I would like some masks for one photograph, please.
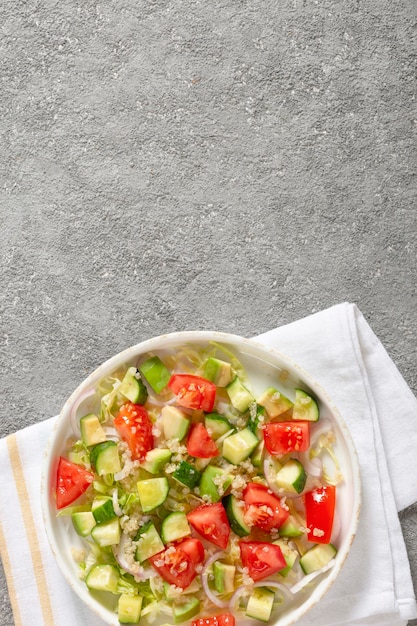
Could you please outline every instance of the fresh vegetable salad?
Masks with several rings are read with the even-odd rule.
[[[338,484],[343,480],[334,451],[335,437],[330,420],[320,419],[318,402],[306,388],[285,388],[286,371],[277,371],[276,384],[255,392],[242,364],[227,347],[212,342],[200,348],[188,344],[178,349],[146,353],[135,363],[111,374],[83,396],[95,398],[97,411],[79,417],[81,402],[72,411],[74,435],[57,465],[56,504],[59,516],[68,516],[76,532],[84,539],[84,549],[73,550],[80,577],[92,592],[104,592],[110,599],[120,623],[150,624],[157,619],[169,625],[187,622],[195,626],[230,626],[246,618],[267,622],[278,619],[299,594],[309,593],[313,579],[332,567],[337,550],[338,520],[335,512]]]

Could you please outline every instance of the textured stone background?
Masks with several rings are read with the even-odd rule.
[[[417,323],[416,102],[416,0],[315,0],[143,1],[2,0],[0,11],[1,92],[0,96],[1,282],[0,288],[1,436],[56,414],[71,390],[102,361],[129,345],[165,331],[208,328],[250,336],[345,300],[356,302],[412,388],[417,393]],[[415,581],[417,577],[417,505],[401,515]],[[0,624],[14,625],[3,574],[0,580]]]

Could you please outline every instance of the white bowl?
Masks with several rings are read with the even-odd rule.
[[[309,590],[298,593],[290,608],[269,621],[270,626],[289,626],[295,623],[322,598],[337,577],[348,554],[356,532],[360,509],[360,476],[357,454],[348,430],[340,414],[322,387],[305,371],[287,356],[256,341],[225,333],[205,331],[189,331],[163,335],[146,341],[127,349],[111,358],[90,374],[66,401],[48,445],[42,480],[42,508],[47,535],[55,558],[64,576],[79,598],[108,624],[117,626],[119,622],[113,608],[91,593],[77,575],[77,567],[72,555],[72,548],[82,547],[84,541],[75,533],[69,517],[57,517],[55,499],[57,459],[63,453],[67,439],[73,435],[70,418],[71,410],[85,392],[95,386],[99,380],[122,367],[135,364],[139,356],[151,351],[170,349],[187,344],[204,345],[212,341],[218,342],[234,352],[245,368],[255,392],[260,393],[268,386],[276,386],[278,377],[280,389],[291,397],[295,387],[301,386],[310,390],[319,402],[321,417],[331,420],[337,440],[335,450],[345,480],[337,487],[337,515],[341,525],[337,545],[338,550],[333,567],[319,577]],[[93,396],[81,402],[78,417],[95,409]],[[248,625],[259,624],[256,620],[239,618],[239,624]],[[166,616],[162,616],[154,625],[166,622]]]

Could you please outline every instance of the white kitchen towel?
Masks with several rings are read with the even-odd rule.
[[[255,340],[276,348],[294,359],[319,381],[337,405],[349,428],[358,451],[362,480],[362,508],[358,532],[350,553],[338,579],[320,603],[301,619],[298,626],[405,626],[408,620],[417,617],[416,605],[408,560],[397,511],[417,501],[417,491],[413,480],[404,480],[404,476],[417,476],[417,401],[383,347],[355,305],[344,303],[258,336]],[[54,561],[43,528],[39,494],[41,472],[45,447],[56,418],[51,418],[14,434],[0,441],[0,463],[2,478],[0,492],[0,549],[9,589],[16,626],[71,626],[75,625],[103,626],[103,621],[83,605],[68,586]]]

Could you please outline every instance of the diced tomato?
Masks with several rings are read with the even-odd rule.
[[[70,505],[85,492],[94,479],[94,475],[82,467],[69,461],[61,456],[58,463],[57,472],[56,495],[56,505],[58,510]]]
[[[199,422],[191,426],[187,441],[187,451],[190,456],[201,458],[211,458],[219,455],[219,451],[214,440],[211,437],[207,429],[203,424]]]
[[[283,506],[279,497],[272,493],[266,486],[256,483],[248,483],[243,493],[243,498],[245,503],[244,520],[250,526],[255,526],[267,532],[280,527],[289,516],[289,510]]]
[[[306,524],[308,531],[307,535],[310,542],[321,543],[329,543],[331,539],[336,499],[336,488],[332,485],[326,485],[306,493],[304,497],[306,516]]]
[[[211,412],[214,406],[216,391],[216,385],[210,381],[202,377],[189,374],[173,374],[168,382],[168,386],[177,397],[178,404],[184,407],[195,409],[200,409],[206,412]]]
[[[235,620],[234,616],[229,613],[225,613],[215,616],[211,616],[205,617],[192,621],[192,626],[235,626]]]
[[[178,587],[185,588],[189,586],[197,574],[196,566],[204,561],[204,549],[200,541],[196,539],[186,539],[178,543],[163,550],[149,559],[152,565],[165,581]]]
[[[230,527],[226,512],[222,504],[220,502],[212,504],[203,504],[187,514],[187,518],[190,523],[199,534],[212,543],[220,548],[225,549],[228,543],[230,532]]]
[[[309,422],[303,421],[293,422],[289,421],[283,422],[273,422],[266,424],[263,432],[265,445],[269,453],[273,455],[283,456],[290,452],[297,451],[307,451],[310,445]]]
[[[240,541],[239,544],[243,567],[247,567],[249,571],[249,575],[255,582],[263,579],[277,572],[286,566],[286,561],[279,546],[271,543],[255,541],[250,542]]]
[[[126,402],[120,409],[118,414],[114,419],[114,425],[120,436],[128,445],[132,455],[132,460],[143,460],[149,450],[153,448],[152,424],[147,411],[142,405]]]

